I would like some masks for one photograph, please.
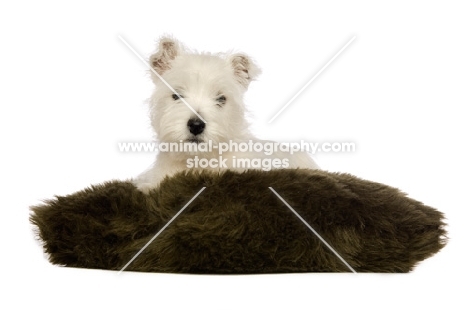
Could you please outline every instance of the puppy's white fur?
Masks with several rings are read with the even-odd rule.
[[[205,127],[201,133],[195,135],[189,131],[188,120],[197,118],[196,114],[190,109],[152,72],[152,78],[156,88],[150,100],[151,123],[157,135],[159,142],[175,142],[196,143],[212,141],[213,145],[217,145],[222,142],[236,141],[234,142],[262,141],[252,136],[245,116],[246,112],[243,100],[243,96],[250,83],[260,74],[260,70],[246,54],[221,54],[199,53],[189,51],[173,38],[165,37],[160,40],[157,52],[150,57],[150,63],[152,67],[206,122]],[[141,190],[145,192],[158,186],[165,177],[187,169],[187,160],[196,156],[200,158],[219,158],[218,149],[211,152],[170,152],[159,152],[153,166],[133,180],[134,184]],[[274,158],[287,159],[289,163],[289,168],[319,168],[307,153],[300,152],[292,155],[285,152],[277,152],[269,156],[262,153],[229,152],[221,154],[223,158],[228,158],[227,164],[232,163],[232,157],[241,158]],[[244,170],[230,165],[228,169]],[[220,172],[223,168],[211,168]]]

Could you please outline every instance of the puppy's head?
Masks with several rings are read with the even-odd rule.
[[[156,86],[156,90],[151,99],[151,122],[160,142],[207,142],[211,140],[214,144],[225,141],[243,139],[249,136],[248,124],[245,118],[245,108],[243,102],[243,96],[251,81],[261,72],[250,58],[243,54],[221,54],[199,53],[189,51],[177,41],[169,37],[165,37],[160,40],[157,52],[151,56],[149,61],[152,68],[152,78]]]

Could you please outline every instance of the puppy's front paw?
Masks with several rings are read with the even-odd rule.
[[[147,194],[152,190],[156,188],[156,186],[152,183],[138,183],[134,185],[138,188],[137,189],[146,194]]]

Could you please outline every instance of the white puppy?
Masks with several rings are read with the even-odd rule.
[[[240,171],[250,168],[267,170],[264,164],[269,164],[267,168],[319,168],[306,152],[289,153],[277,150],[271,154],[257,151],[242,151],[235,145],[251,143],[249,146],[268,143],[256,138],[252,135],[245,117],[245,107],[243,101],[243,96],[251,81],[255,79],[260,71],[250,58],[243,54],[221,54],[199,53],[189,51],[173,38],[165,37],[160,40],[157,52],[151,56],[149,62],[156,74],[151,73],[156,89],[150,100],[151,123],[160,144],[184,145],[198,148],[183,151],[181,146],[177,151],[168,152],[160,151],[153,166],[132,181],[141,190],[145,192],[158,186],[165,177],[189,169],[210,169],[218,171],[229,169]],[[200,148],[211,145],[211,149]]]

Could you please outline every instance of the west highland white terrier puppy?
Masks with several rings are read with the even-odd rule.
[[[253,136],[249,129],[243,97],[250,83],[260,74],[260,70],[248,56],[240,53],[226,54],[201,53],[190,51],[173,38],[165,37],[160,40],[157,52],[150,57],[149,63],[153,69],[151,75],[156,88],[150,100],[150,109],[151,123],[157,136],[159,147],[159,152],[152,167],[132,181],[141,190],[146,192],[158,186],[163,179],[180,171],[189,170],[208,169],[221,172],[227,169],[242,171],[249,169],[308,168],[319,169],[312,158],[306,152],[288,152],[271,146],[279,144],[261,140]],[[266,148],[261,150],[262,145]]]

